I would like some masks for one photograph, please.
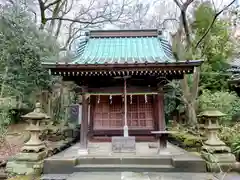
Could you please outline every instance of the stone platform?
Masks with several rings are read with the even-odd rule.
[[[186,151],[171,144],[168,144],[167,151],[171,153],[167,155],[161,155],[157,154],[157,148],[149,148],[149,143],[140,143],[136,143],[136,154],[126,153],[111,153],[111,143],[89,143],[89,155],[79,156],[78,152],[80,144],[76,144],[68,149],[53,156],[44,160],[44,164],[43,173],[46,175],[56,174],[64,176],[79,172],[122,172],[126,171],[139,172],[199,172],[206,172],[206,163],[201,157]],[[156,147],[158,144],[156,142]]]

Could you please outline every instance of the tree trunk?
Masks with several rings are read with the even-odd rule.
[[[186,105],[186,108],[187,106],[186,111],[187,121],[188,125],[195,126],[197,125],[197,117],[195,107],[195,106],[192,102]]]
[[[194,71],[192,84],[192,88],[189,87],[188,81],[188,77],[189,76],[185,75],[183,80],[181,80],[182,96],[182,98],[186,108],[185,110],[187,119],[187,123],[190,125],[196,126],[197,125],[196,104],[196,100],[198,96],[198,88],[200,76],[200,68],[198,67],[196,67]]]

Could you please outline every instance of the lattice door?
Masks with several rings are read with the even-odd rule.
[[[146,96],[146,98],[142,95],[138,95],[136,96],[132,96],[132,98],[131,99],[128,95],[128,114],[127,112],[128,118],[128,125],[130,129],[154,129],[154,125],[153,106],[153,100],[152,96]]]
[[[123,125],[123,121],[122,102],[122,97],[120,96],[112,96],[112,100],[108,97],[110,96],[100,96],[99,100],[98,97],[96,98],[94,114],[93,125],[93,129],[107,129],[122,129]]]

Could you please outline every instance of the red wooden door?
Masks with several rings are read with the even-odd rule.
[[[98,130],[102,130],[102,129],[106,130],[117,129],[122,129],[123,125],[122,98],[121,96],[112,96],[112,99],[109,98],[109,96],[100,96],[100,98],[97,97],[95,101],[95,107],[93,119],[93,129]]]
[[[151,96],[137,95],[138,96],[133,96],[128,98],[128,123],[129,129],[154,129],[154,121],[153,102],[153,97]]]
[[[122,96],[112,96],[112,100],[107,96],[100,96],[100,98],[97,97],[95,100],[95,103],[93,119],[93,130],[112,130],[117,129],[122,130],[124,125],[124,103],[122,100]],[[128,123],[129,129],[140,129],[149,130],[154,129],[153,103],[153,99],[150,95],[146,97],[142,95],[136,95],[132,97],[128,96],[127,113]]]

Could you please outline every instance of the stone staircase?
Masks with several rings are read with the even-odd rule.
[[[169,156],[163,155],[164,156],[152,157],[114,157],[116,156],[108,157],[87,157],[71,158],[63,160],[59,159],[54,159],[48,160],[50,159],[45,160],[44,165],[44,170],[42,180],[52,180],[59,179],[66,180],[71,174],[79,172],[126,172],[124,171],[133,172],[195,172],[197,173],[202,172],[206,172],[205,162],[200,159],[197,162],[196,159],[187,159]]]
[[[159,155],[156,148],[149,148],[149,143],[136,143],[136,153],[113,153],[111,147],[111,143],[104,142],[102,143],[89,143],[89,154],[85,156],[79,156],[78,153],[79,147],[79,143],[59,153],[44,160],[42,180],[71,180],[69,176],[73,177],[74,174],[83,173],[101,173],[99,174],[110,173],[117,174],[120,172],[130,172],[143,173],[147,172],[152,173],[184,173],[182,172],[191,173],[202,173],[206,172],[206,164],[204,160],[199,156],[188,152],[169,143],[167,149],[170,154],[168,155],[165,154]]]

